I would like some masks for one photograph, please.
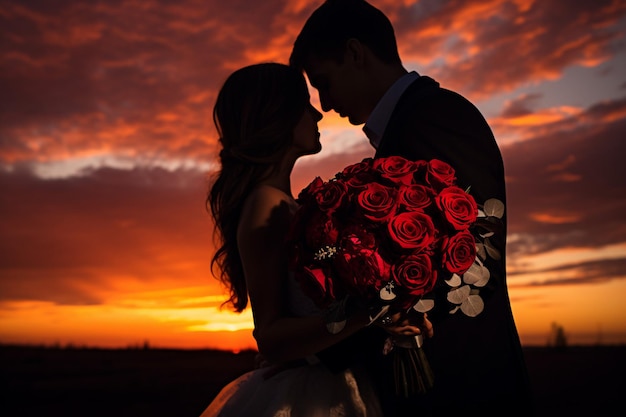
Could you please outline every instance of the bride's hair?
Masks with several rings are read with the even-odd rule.
[[[237,229],[245,199],[258,184],[278,166],[293,140],[293,132],[309,101],[309,97],[306,82],[301,72],[286,65],[275,63],[264,63],[248,66],[237,70],[228,77],[218,94],[213,112],[213,119],[223,147],[219,155],[221,167],[210,188],[206,202],[215,222],[215,237],[220,241],[211,262],[211,269],[219,266],[219,279],[229,289],[230,297],[225,304],[230,303],[238,313],[247,307],[248,299],[247,287],[236,239]]]

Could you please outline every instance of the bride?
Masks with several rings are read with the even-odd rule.
[[[220,154],[221,169],[214,180],[208,194],[207,203],[215,222],[220,245],[212,261],[220,269],[220,279],[230,291],[229,302],[238,313],[246,308],[249,300],[254,320],[254,334],[263,363],[256,369],[230,382],[205,409],[200,417],[221,416],[313,417],[348,416],[370,417],[382,416],[374,382],[370,378],[357,349],[350,356],[353,360],[338,368],[325,365],[318,354],[368,326],[369,318],[366,311],[358,311],[349,318],[345,328],[336,335],[328,332],[321,312],[304,294],[289,274],[284,239],[297,206],[291,192],[290,175],[297,158],[321,151],[317,122],[323,117],[310,103],[306,82],[300,72],[283,64],[267,63],[245,67],[232,73],[225,82],[217,98],[213,115],[222,148]],[[384,328],[389,332],[420,334],[420,329],[403,321]]]

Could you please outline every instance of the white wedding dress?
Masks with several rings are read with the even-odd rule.
[[[367,375],[357,369],[350,369],[335,373],[330,371],[314,357],[308,358],[299,365],[283,368],[272,366],[262,367],[245,374],[226,385],[200,416],[202,417],[382,417],[379,403]],[[299,316],[308,316],[320,313],[309,298],[304,295],[300,288],[294,281],[290,279],[290,303],[292,312]]]

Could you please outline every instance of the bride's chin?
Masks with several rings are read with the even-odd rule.
[[[319,142],[314,152],[312,153],[316,154],[320,152],[321,152],[322,148],[321,142],[320,144]]]
[[[318,144],[318,145],[316,148],[301,152],[301,156],[313,155],[318,153],[321,152],[322,148],[321,144]]]

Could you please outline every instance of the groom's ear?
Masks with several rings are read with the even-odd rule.
[[[351,38],[346,41],[346,46],[344,56],[344,63],[349,63],[357,68],[362,68],[364,64],[365,60],[365,47],[357,38]]]

